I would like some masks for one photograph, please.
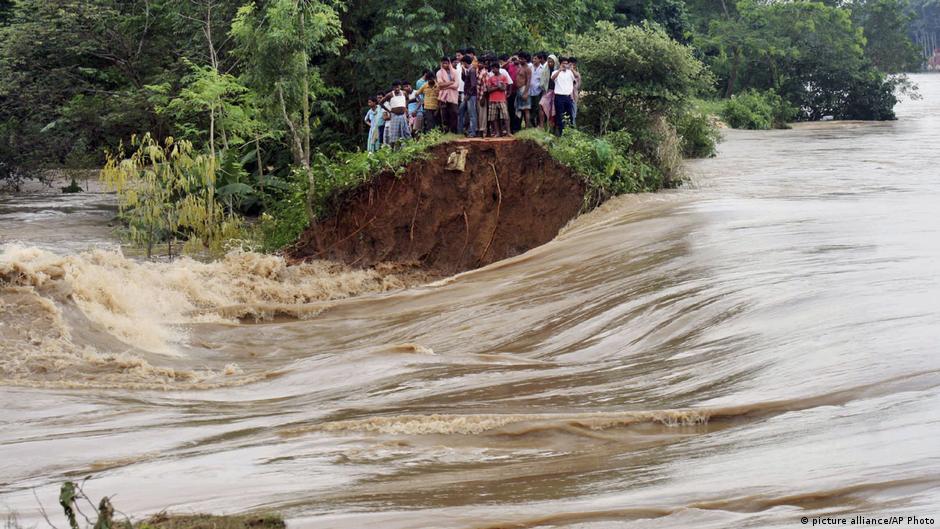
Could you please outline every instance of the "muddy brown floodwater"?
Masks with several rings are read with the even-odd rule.
[[[902,103],[896,123],[808,123],[783,132],[728,131],[718,158],[690,163],[694,184],[678,191],[616,199],[570,225],[554,240],[523,255],[422,287],[402,289],[407,280],[316,263],[290,268],[277,258],[242,253],[216,263],[142,263],[109,248],[107,199],[97,195],[64,198],[7,196],[0,199],[0,275],[6,283],[0,301],[0,507],[16,510],[27,523],[39,522],[38,499],[52,510],[61,480],[93,475],[86,488],[93,496],[117,493],[115,503],[124,512],[279,510],[297,528],[670,527],[798,527],[802,516],[898,515],[940,518],[940,76],[916,76],[925,99]]]

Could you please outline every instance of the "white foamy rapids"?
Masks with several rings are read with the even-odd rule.
[[[242,317],[261,319],[278,314],[300,318],[316,316],[325,306],[316,303],[360,294],[403,288],[415,277],[398,276],[391,270],[354,270],[334,263],[314,262],[291,266],[281,257],[235,251],[217,262],[203,263],[185,257],[172,262],[144,262],[127,259],[117,250],[98,250],[63,256],[33,247],[5,245],[0,253],[0,336],[4,355],[0,363],[0,380],[13,383],[48,382],[69,376],[68,385],[120,385],[158,379],[159,385],[180,382],[195,385],[216,374],[155,368],[133,351],[160,355],[187,364],[184,351],[188,339],[187,326],[202,323],[237,324]],[[101,354],[96,347],[75,342],[73,328],[76,323],[85,324],[127,347],[115,354]],[[221,375],[241,375],[238,366],[228,366]],[[95,381],[81,377],[96,371]],[[117,376],[102,376],[101,369]]]
[[[482,414],[452,415],[442,414],[377,417],[331,422],[307,429],[311,431],[342,432],[364,432],[397,435],[476,435],[491,432],[523,434],[535,430],[542,430],[547,426],[575,427],[591,430],[603,430],[643,423],[652,423],[670,426],[706,424],[710,416],[709,410],[677,409],[656,411],[637,411],[613,413],[537,414]],[[512,432],[501,429],[514,424],[524,424],[531,427]],[[288,433],[302,433],[303,429],[295,429]]]

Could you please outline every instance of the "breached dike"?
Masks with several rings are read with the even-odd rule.
[[[554,160],[545,149],[531,141],[507,139],[470,139],[444,143],[431,148],[426,159],[412,162],[400,176],[389,171],[378,174],[369,182],[336,197],[334,214],[310,227],[287,253],[293,259],[328,259],[359,267],[367,267],[386,262],[414,263],[445,275],[465,271],[518,255],[552,240],[562,227],[582,211],[586,187],[582,178]]]
[[[511,257],[552,240],[583,207],[585,182],[532,141],[502,140],[460,140],[431,147],[428,158],[412,163],[402,176],[382,172],[365,185],[337,197],[337,214],[309,229],[285,257],[235,251],[218,261],[206,263],[184,258],[169,262],[144,262],[126,258],[120,251],[97,249],[67,256],[14,243],[0,248],[0,384],[43,387],[157,389],[204,389],[250,383],[277,375],[218,359],[207,364],[201,344],[190,335],[194,324],[234,325],[259,320],[314,318],[340,299],[371,293],[398,290]],[[404,344],[396,352],[432,356],[435,352],[421,345]]]

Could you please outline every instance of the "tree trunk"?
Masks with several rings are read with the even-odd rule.
[[[724,97],[727,99],[732,97],[738,75],[740,63],[740,52],[738,47],[735,47],[731,73],[730,74]]]
[[[295,164],[300,165],[306,169],[309,169],[309,159],[305,164],[303,153],[303,147],[302,140],[293,121],[288,113],[285,99],[283,93],[283,87],[279,84],[277,89],[282,115],[291,133],[292,142],[291,143],[292,153]]]
[[[214,71],[218,74],[220,69],[219,66],[218,53],[214,45],[212,30],[212,12],[214,5],[213,0],[207,0],[206,5],[206,16],[204,30],[205,38],[206,36],[211,65]],[[210,111],[210,149],[213,157],[216,156],[215,141],[215,110],[214,106]],[[228,149],[228,144],[224,129],[220,125],[220,131],[222,135],[223,144],[226,150]],[[219,107],[220,114],[223,107],[221,97],[215,102]]]
[[[215,143],[214,139],[215,133],[215,109],[214,107],[210,109],[210,124],[209,137],[210,151],[213,157],[216,156]]]
[[[255,140],[256,148],[256,161],[258,173],[258,180],[261,192],[263,193],[264,189],[263,179],[264,177],[263,165],[261,156],[260,143],[260,137],[256,136]]]
[[[303,127],[303,166],[308,170],[310,166],[310,156],[311,152],[310,147],[311,134],[310,123],[309,78],[309,60],[306,51],[305,24],[305,16],[303,7],[299,5],[299,0],[297,0],[297,5],[299,10],[300,24],[300,34],[303,45],[302,51],[303,63],[302,97]]]

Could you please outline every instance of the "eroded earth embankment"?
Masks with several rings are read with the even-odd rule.
[[[582,179],[550,157],[549,153],[534,142],[508,139],[460,140],[439,145],[430,149],[428,158],[413,162],[399,176],[389,171],[379,174],[369,182],[336,197],[335,214],[310,227],[288,252],[293,259],[329,259],[360,267],[390,262],[413,263],[445,274],[469,270],[520,254],[553,239],[561,228],[581,211],[585,189]]]

